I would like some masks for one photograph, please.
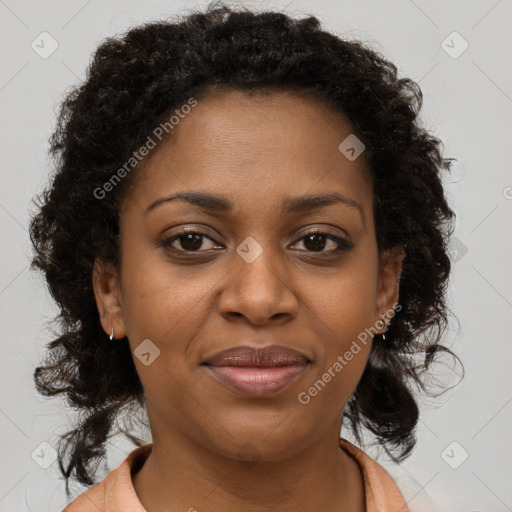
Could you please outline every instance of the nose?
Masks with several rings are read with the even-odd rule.
[[[285,323],[296,317],[298,309],[298,304],[296,296],[291,288],[290,278],[283,266],[278,264],[277,259],[272,257],[272,250],[266,249],[253,261],[249,263],[237,254],[233,269],[227,274],[225,284],[219,302],[220,313],[228,320],[249,322],[254,325],[263,326],[269,323]]]

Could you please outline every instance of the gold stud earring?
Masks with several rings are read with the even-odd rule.
[[[387,330],[388,329],[381,334],[382,338],[382,341],[385,342],[386,338],[385,332],[386,334]],[[381,316],[381,319],[383,319],[387,316],[386,315],[384,312]],[[386,326],[387,328],[388,324],[388,323],[383,320],[383,322]]]

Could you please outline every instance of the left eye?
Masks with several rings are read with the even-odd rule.
[[[304,245],[308,251],[315,252],[337,253],[342,251],[349,250],[353,247],[352,243],[346,240],[330,234],[319,231],[315,231],[307,233],[300,238],[299,241],[304,240]],[[326,240],[330,240],[335,242],[335,247],[328,251],[323,251],[326,244]],[[316,249],[320,249],[320,251],[314,250]]]
[[[307,233],[300,238],[296,243],[303,241],[306,251],[312,252],[335,253],[343,251],[347,251],[353,248],[353,244],[346,240],[331,234],[319,231],[316,231]],[[198,252],[203,244],[203,237],[213,242],[215,241],[204,233],[193,231],[188,231],[173,236],[162,241],[161,245],[174,251],[183,253],[192,252]],[[329,240],[335,242],[335,247],[328,251],[324,251],[326,245]],[[181,249],[173,245],[179,241]]]

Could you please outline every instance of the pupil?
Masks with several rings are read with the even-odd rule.
[[[304,242],[305,247],[309,250],[313,250],[317,249],[321,250],[325,248],[325,241],[326,235],[316,234],[306,235],[305,244]],[[322,240],[319,244],[318,239],[323,239]],[[315,244],[314,239],[318,240]]]
[[[196,250],[200,248],[202,244],[201,236],[196,234],[189,234],[183,236],[185,237],[181,237],[181,245],[183,249],[188,250]],[[185,238],[185,241],[183,241],[183,238]]]

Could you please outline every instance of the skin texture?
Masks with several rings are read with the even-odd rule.
[[[298,393],[308,390],[367,327],[379,326],[378,333],[386,330],[378,321],[397,302],[403,250],[384,253],[380,268],[375,235],[371,182],[366,175],[364,154],[350,162],[337,147],[352,131],[349,123],[319,101],[283,92],[254,97],[228,90],[200,100],[163,145],[154,150],[123,203],[120,217],[121,265],[117,271],[97,259],[92,279],[103,330],[119,339],[127,335],[132,351],[147,338],[160,349],[160,355],[147,367],[135,356],[134,361],[145,391],[154,449],[141,470],[133,478],[136,492],[147,511],[187,509],[236,511],[365,510],[363,481],[357,465],[338,445],[343,411],[364,370],[371,347],[369,342],[306,406],[297,401]],[[241,397],[215,379],[200,362],[224,349],[242,345],[265,346],[273,343],[302,351],[311,361],[304,373],[288,387],[271,397],[255,398]],[[281,215],[282,201],[288,197],[335,192],[359,203],[362,210],[339,203],[301,214]],[[210,212],[178,199],[143,213],[154,200],[178,192],[200,191],[226,196],[235,206],[231,213]],[[195,252],[176,238],[172,244],[181,256],[158,243],[179,233],[183,226],[206,235]],[[303,237],[314,229],[352,242],[353,249],[335,254],[336,242],[328,237],[317,249]],[[250,236],[264,249],[258,258],[250,264],[238,255],[235,249]],[[258,460],[253,465],[239,459],[241,451],[252,450]]]

